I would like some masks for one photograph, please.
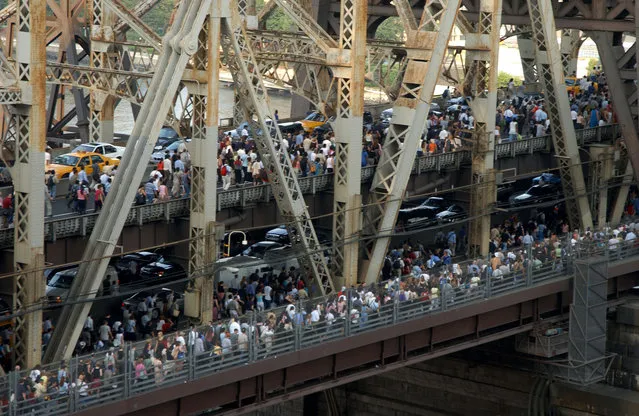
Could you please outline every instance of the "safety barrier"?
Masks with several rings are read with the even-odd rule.
[[[173,217],[189,215],[189,198],[184,198],[142,206],[132,206],[125,225],[135,225],[164,220],[168,221]],[[273,198],[269,184],[239,187],[217,193],[217,211],[238,206],[244,208],[259,203],[269,203]],[[91,232],[97,219],[97,213],[72,216],[56,219],[47,219],[45,223],[45,240],[50,241],[71,236],[85,236]],[[471,153],[468,149],[455,152],[429,155],[416,158],[412,172],[415,174],[459,168],[462,164],[471,164]],[[495,145],[495,158],[499,159],[513,157],[552,149],[552,139],[549,135],[512,142],[507,142]],[[615,124],[601,127],[576,130],[579,146],[616,139],[619,133],[619,126]],[[302,193],[313,194],[333,188],[333,173],[298,178]],[[0,230],[0,249],[13,246],[13,228]],[[362,167],[362,183],[368,183],[373,179],[375,166]]]
[[[568,251],[564,257],[539,264],[529,263],[525,271],[510,273],[499,278],[488,278],[477,283],[469,282],[456,288],[444,287],[436,298],[400,301],[396,295],[394,301],[381,305],[376,309],[360,310],[356,314],[351,312],[353,308],[351,295],[346,296],[346,314],[342,317],[336,314],[337,320],[306,325],[297,323],[286,329],[259,336],[261,322],[266,323],[269,310],[242,316],[237,323],[243,326],[248,336],[247,342],[233,351],[219,353],[204,351],[200,353],[190,350],[181,358],[170,360],[147,360],[146,364],[139,357],[146,345],[157,345],[153,340],[125,344],[114,373],[100,379],[99,383],[80,383],[76,381],[87,364],[103,363],[102,369],[108,365],[107,351],[73,358],[66,366],[67,377],[73,381],[65,394],[47,395],[42,399],[19,400],[21,389],[18,385],[29,376],[30,371],[13,372],[0,379],[0,398],[4,399],[0,408],[0,413],[6,415],[45,415],[68,414],[83,409],[134,397],[156,389],[192,381],[215,373],[224,378],[224,372],[259,360],[274,359],[280,356],[324,343],[370,331],[380,330],[402,322],[420,319],[427,315],[436,314],[502,296],[506,294],[540,285],[557,278],[570,278],[573,274],[575,258],[596,258],[613,263],[621,259],[639,255],[639,245],[635,241],[619,243],[613,250],[605,240],[599,244],[573,247],[567,242]],[[329,298],[317,298],[310,300],[296,302],[295,309],[300,311],[318,304],[324,304]],[[41,369],[54,377],[62,363],[57,363]],[[388,281],[378,290],[395,290],[400,289],[396,281]],[[205,334],[211,326],[196,329]],[[281,308],[275,311],[277,319],[283,312]]]

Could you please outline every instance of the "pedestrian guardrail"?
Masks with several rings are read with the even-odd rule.
[[[353,298],[347,291],[343,301],[346,313],[342,316],[335,314],[336,320],[308,324],[294,316],[290,319],[290,325],[276,331],[264,330],[263,326],[273,319],[279,320],[283,309],[262,311],[242,316],[236,321],[223,322],[228,327],[235,323],[245,329],[247,336],[246,343],[220,349],[209,345],[199,352],[190,346],[181,358],[170,359],[160,352],[160,358],[145,358],[144,351],[152,350],[155,357],[159,343],[157,339],[125,344],[118,353],[113,370],[109,370],[109,350],[76,357],[64,365],[70,385],[61,393],[46,393],[40,398],[22,398],[24,381],[30,376],[30,370],[15,372],[0,378],[0,413],[4,415],[50,415],[67,414],[119,400],[132,398],[154,390],[193,381],[214,374],[224,377],[225,373],[241,366],[263,360],[276,359],[282,355],[367,332],[382,330],[398,323],[414,320],[481,302],[487,302],[506,294],[535,287],[556,279],[571,278],[574,274],[574,261],[579,258],[598,259],[612,263],[639,255],[639,245],[636,241],[622,242],[612,246],[604,240],[597,244],[576,245],[566,242],[568,249],[563,257],[550,260],[541,264],[530,261],[523,270],[495,278],[489,277],[478,282],[469,281],[457,287],[442,285],[438,295],[425,299],[421,298],[399,301],[399,279],[387,281],[372,289],[382,295],[390,293],[392,300],[376,307],[354,309]],[[95,367],[97,362],[106,374],[96,382],[84,382],[79,379],[81,374]],[[296,311],[311,309],[316,305],[327,303],[329,296],[302,301],[298,300],[293,305]],[[54,378],[63,363],[44,365],[42,370]],[[196,329],[202,334],[215,330],[215,326],[204,326]],[[529,248],[525,257],[533,258],[533,251]]]

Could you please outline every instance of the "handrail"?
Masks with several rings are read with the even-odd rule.
[[[187,197],[143,206],[132,206],[126,221],[126,225],[137,225],[164,220],[168,221],[170,218],[189,215],[190,202]],[[59,218],[45,220],[45,240],[51,241],[72,236],[89,235],[97,219],[97,213]],[[217,211],[234,207],[244,207],[261,202],[270,202],[272,198],[269,184],[254,186],[249,186],[217,192]],[[445,169],[456,169],[463,165],[471,163],[471,153],[468,149],[454,152],[417,157],[412,170],[413,174],[438,171]],[[495,159],[515,157],[519,155],[552,150],[552,136],[541,136],[495,145]],[[619,125],[615,124],[593,128],[576,130],[579,146],[616,139],[620,131]],[[302,191],[306,194],[313,194],[333,188],[333,173],[298,178]],[[13,247],[13,228],[0,230],[0,249]],[[375,166],[362,167],[362,183],[369,183],[374,176]]]
[[[245,325],[248,336],[248,345],[241,351],[232,351],[227,354],[217,355],[206,350],[202,353],[187,353],[184,358],[166,361],[159,372],[154,373],[152,364],[148,377],[137,376],[134,363],[130,361],[130,357],[141,350],[147,341],[125,344],[122,351],[124,363],[124,372],[102,378],[100,385],[89,384],[84,387],[70,384],[68,394],[43,400],[32,399],[16,402],[17,388],[19,381],[29,376],[30,370],[15,372],[0,378],[0,398],[4,395],[6,400],[0,407],[0,414],[14,415],[18,414],[47,415],[68,414],[84,409],[138,396],[153,390],[191,381],[216,373],[223,377],[224,372],[251,363],[317,346],[320,342],[325,343],[367,332],[383,329],[401,322],[420,319],[427,315],[437,314],[502,296],[506,294],[544,284],[559,278],[572,278],[575,259],[597,257],[602,261],[612,262],[639,255],[639,244],[634,241],[620,243],[615,250],[610,249],[606,240],[601,245],[573,246],[567,241],[568,254],[559,260],[555,259],[540,265],[530,265],[525,273],[512,273],[501,278],[488,278],[475,285],[470,282],[448,290],[442,289],[438,298],[409,300],[400,302],[396,296],[396,300],[381,305],[375,310],[355,315],[349,312],[330,323],[325,322],[308,325],[294,325],[271,336],[258,336],[259,323],[267,321],[269,310],[240,317],[238,324]],[[98,352],[89,355],[73,358],[67,365],[67,372],[70,380],[77,380],[82,362],[105,361],[107,352]],[[314,299],[295,303],[296,310],[303,310],[307,303],[315,305],[327,299]],[[44,366],[43,370],[55,375],[61,363]],[[352,297],[347,293],[346,311],[352,311]],[[202,333],[206,333],[208,326],[196,329]]]

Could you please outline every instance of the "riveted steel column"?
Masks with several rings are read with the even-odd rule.
[[[336,282],[340,285],[344,284],[349,287],[357,282],[357,276],[359,252],[359,234],[361,230],[361,173],[362,133],[364,104],[367,4],[367,0],[341,0],[340,35],[340,48],[334,51],[338,61],[351,63],[348,67],[337,67],[333,70],[338,79],[337,115],[335,123],[336,153],[335,158],[333,236],[334,258]]]
[[[470,85],[472,99],[470,103],[475,119],[472,160],[473,187],[471,189],[471,220],[469,230],[469,238],[471,255],[478,256],[488,256],[489,249],[491,208],[494,204],[496,199],[496,189],[494,169],[494,152],[495,110],[497,103],[497,82],[502,4],[502,0],[481,0],[480,5],[480,15],[476,28],[476,33],[466,34],[466,46],[474,50],[468,51],[467,63],[472,69],[473,78]],[[488,46],[489,50],[479,51],[481,46]]]
[[[533,41],[530,37],[530,33],[524,33],[517,35],[517,41],[524,77],[524,82],[527,84],[534,84],[539,82],[537,68],[535,60],[535,50]]]
[[[199,306],[198,316],[202,322],[208,322],[212,320],[213,277],[212,268],[217,258],[218,245],[217,240],[223,236],[217,236],[219,228],[216,224],[216,211],[217,166],[210,163],[211,155],[217,154],[218,145],[219,75],[219,47],[221,28],[221,19],[219,9],[205,21],[198,40],[198,51],[193,58],[194,70],[207,71],[207,84],[189,85],[193,106],[192,141],[187,145],[192,156],[191,179],[190,219],[189,274],[193,279],[193,285],[199,295]],[[195,311],[194,309],[185,307],[185,311]]]
[[[91,68],[108,68],[109,66],[107,62],[108,58],[109,47],[115,39],[115,35],[113,29],[114,18],[112,13],[107,10],[104,0],[87,0],[88,15],[90,18],[90,29],[91,47],[89,63]],[[100,92],[92,91],[90,95],[89,120],[89,137],[90,141],[113,142],[114,126],[114,111],[116,103],[115,99],[107,94]]]
[[[42,272],[44,265],[44,157],[46,134],[46,0],[18,0],[18,7],[16,41],[16,61],[19,86],[22,90],[23,104],[16,106],[16,111],[13,115],[16,141],[15,162],[12,172],[14,183],[15,206],[14,265],[17,274],[15,281],[14,312],[26,312],[35,307],[32,313],[17,316],[15,322],[15,362],[30,368],[41,361],[41,335],[42,315],[37,305],[44,295],[45,284]]]
[[[536,59],[539,78],[545,93],[545,110],[548,116],[554,144],[555,154],[560,170],[569,221],[572,227],[581,229],[592,228],[593,223],[589,205],[575,132],[570,115],[570,107],[566,90],[562,64],[557,41],[557,37],[551,0],[528,0],[528,4],[536,55]]]
[[[628,56],[624,50],[621,37],[608,32],[589,32],[590,36],[596,43],[608,85],[610,99],[621,128],[622,135],[627,148],[630,165],[624,174],[624,182],[619,189],[617,199],[611,217],[611,225],[617,225],[620,221],[625,205],[629,189],[628,182],[632,180],[632,176],[639,168],[639,138],[637,120],[629,101],[634,100],[638,92],[636,81],[636,77],[627,79],[621,73],[627,71],[631,73],[638,71],[633,67],[637,61],[636,56]]]

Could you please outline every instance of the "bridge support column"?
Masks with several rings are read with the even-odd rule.
[[[601,228],[606,224],[607,218],[608,196],[608,183],[612,176],[613,163],[613,155],[614,149],[610,146],[597,144],[589,147],[590,157],[591,155],[590,166],[590,191],[591,209],[593,217],[597,219],[597,225]]]
[[[517,40],[521,61],[524,77],[524,82],[527,84],[534,84],[539,81],[537,68],[535,60],[535,52],[533,40],[531,39],[529,34],[517,34]]]
[[[191,87],[201,89],[197,91],[190,91],[193,104],[192,140],[188,145],[192,156],[191,179],[192,194],[190,205],[189,275],[193,278],[192,282],[196,294],[193,299],[199,298],[199,308],[192,308],[185,304],[185,315],[199,318],[204,323],[212,321],[212,302],[214,289],[212,269],[217,258],[218,241],[223,235],[224,226],[215,223],[217,206],[216,207],[217,165],[209,163],[211,155],[217,154],[218,145],[219,75],[219,49],[221,29],[221,21],[220,17],[208,16],[199,35],[199,50],[194,56],[195,70],[206,71],[208,83]]]
[[[471,106],[475,119],[472,161],[472,170],[471,207],[469,237],[471,255],[478,256],[488,256],[489,250],[491,209],[496,200],[496,190],[494,166],[494,152],[495,110],[497,103],[497,87],[498,65],[502,4],[502,0],[481,0],[480,5],[480,11],[481,17],[477,23],[476,32],[466,34],[466,46],[470,49],[467,55],[467,64],[473,79],[467,84],[470,88],[472,97]],[[480,47],[488,44],[491,51],[480,51]]]
[[[113,30],[113,26],[114,20],[113,13],[108,12],[103,0],[90,0],[88,9],[91,20],[91,47],[89,64],[91,68],[109,68],[108,61],[108,49],[115,37]],[[113,121],[115,101],[106,94],[97,92],[92,92],[90,96],[89,125],[89,140],[113,143],[114,126]]]
[[[562,63],[564,70],[564,74],[566,77],[571,76],[576,76],[579,49],[581,45],[581,31],[574,29],[562,29],[561,43],[560,48]]]
[[[365,73],[367,4],[366,0],[341,0],[341,20],[340,51],[342,56],[350,55],[350,67],[334,67],[335,74],[338,78],[337,115],[335,123],[336,150],[335,154],[333,240],[336,284],[350,287],[358,282],[359,236],[361,229],[361,163]]]
[[[92,92],[90,96],[90,110],[89,133],[89,137],[91,141],[97,141],[109,143],[113,143],[114,133],[114,113],[117,102],[113,97],[103,93],[97,92]]]
[[[617,225],[620,221],[628,194],[629,189],[628,182],[632,180],[632,174],[639,169],[639,140],[638,127],[636,119],[638,90],[635,84],[637,69],[633,68],[637,60],[635,43],[635,52],[632,47],[628,52],[624,51],[621,34],[615,34],[607,32],[590,32],[591,37],[595,41],[606,77],[610,94],[610,99],[621,127],[621,131],[628,151],[629,164],[626,170],[623,184],[619,189],[610,221],[612,225]],[[635,77],[624,76],[628,72],[635,73]]]
[[[570,107],[566,90],[562,64],[556,37],[556,31],[551,0],[527,0],[532,28],[532,36],[535,47],[536,59],[539,78],[545,93],[545,102],[544,109],[550,121],[550,126],[556,155],[562,180],[563,190],[566,200],[566,209],[571,227],[580,229],[593,228],[593,223],[586,191],[576,135],[570,115]]]
[[[45,284],[42,273],[44,265],[44,203],[46,189],[44,182],[44,155],[46,139],[46,0],[19,0],[17,10],[17,28],[16,39],[20,47],[16,54],[18,81],[22,91],[23,103],[15,107],[10,128],[15,136],[15,164],[12,169],[15,196],[14,265],[16,276],[14,286],[14,312],[24,313],[37,306],[44,295]],[[41,343],[42,313],[37,308],[30,313],[17,316],[15,320],[15,342],[14,346],[15,362],[26,367],[32,367],[41,361]]]

